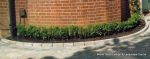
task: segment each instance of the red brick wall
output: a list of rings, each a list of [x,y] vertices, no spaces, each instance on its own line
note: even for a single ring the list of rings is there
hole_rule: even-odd
[[[107,14],[107,18],[108,22],[121,21],[121,0],[107,0],[107,12],[106,10]],[[104,0],[104,1],[105,1],[106,0]]]
[[[2,36],[8,34],[9,25],[8,16],[7,2],[7,0],[0,0],[0,36]]]
[[[8,19],[8,13],[7,4],[7,0],[0,0],[0,29],[7,29],[5,28],[4,27],[8,26],[4,23],[7,23]]]
[[[94,23],[98,23],[113,21],[117,21],[119,20],[120,22],[121,16],[121,10],[120,6],[121,6],[120,0],[28,0],[27,7],[26,11],[27,10],[28,11],[27,15],[28,13],[28,18],[29,24],[34,25],[81,25]]]
[[[126,4],[125,6],[121,6],[125,4],[124,1],[125,0],[15,0],[16,4],[16,18],[18,23],[20,19],[19,14],[19,10],[20,8],[24,8],[26,10],[27,14],[27,18],[25,18],[25,23],[25,24],[32,25],[46,26],[57,25],[80,25],[96,23],[110,22],[117,21],[122,21],[120,20],[124,17],[121,17],[125,15],[121,14],[126,12],[122,12],[123,9],[123,11],[127,10],[125,9]],[[6,3],[6,0],[0,0],[0,3],[3,4],[1,3],[5,4]],[[4,13],[3,15],[8,13],[1,12]],[[5,3],[3,2],[1,2],[1,1],[5,1]],[[8,9],[4,7],[3,9],[4,9]],[[121,8],[122,7],[123,7],[125,8]],[[4,11],[7,12],[6,10]],[[24,23],[23,21],[21,22]],[[8,16],[7,14],[6,16]],[[2,19],[1,17],[0,19]],[[5,19],[7,19],[6,17]]]

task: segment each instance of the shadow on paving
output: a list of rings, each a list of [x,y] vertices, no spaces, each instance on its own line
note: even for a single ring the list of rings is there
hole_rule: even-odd
[[[57,59],[57,58],[50,56],[46,56],[42,58],[40,59]]]
[[[144,41],[140,42],[136,44],[130,45],[130,42],[123,42],[118,44],[120,45],[108,45],[101,47],[96,48],[92,48],[88,47],[83,50],[84,51],[79,51],[75,53],[71,56],[64,58],[65,59],[150,59],[150,38],[148,39],[147,39]],[[48,56],[46,57],[40,58],[43,59],[57,59],[55,58],[50,56],[49,58]],[[116,54],[123,54],[121,53],[126,54],[140,54],[138,55],[113,55]],[[112,48],[102,49],[105,48],[108,46],[113,46]],[[103,49],[102,51],[98,51],[100,50]],[[145,54],[146,55],[141,55],[141,54]]]
[[[147,39],[143,41],[133,45],[133,48],[128,48],[131,46],[129,46],[125,48],[117,47],[119,48],[113,48],[113,50],[124,53],[129,53],[127,54],[134,53],[139,54],[137,53],[142,54],[146,54],[146,56],[133,56],[137,59],[150,59],[150,38],[148,39]]]

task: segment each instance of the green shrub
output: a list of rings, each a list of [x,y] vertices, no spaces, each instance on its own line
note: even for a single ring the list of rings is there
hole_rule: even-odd
[[[139,22],[140,17],[136,12],[133,16],[126,21],[122,22],[111,23],[99,24],[88,25],[83,27],[79,26],[74,26],[58,27],[51,27],[47,28],[43,27],[29,26],[18,25],[17,27],[18,29],[18,35],[23,37],[27,37],[37,39],[47,40],[56,39],[64,39],[79,38],[88,38],[93,37],[104,36],[109,35],[120,32],[126,31],[135,27]]]

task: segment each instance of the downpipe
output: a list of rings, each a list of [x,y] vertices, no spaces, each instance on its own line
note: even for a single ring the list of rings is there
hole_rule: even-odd
[[[15,0],[6,0],[8,1],[8,5],[9,15],[10,24],[9,24],[11,36],[13,38],[17,37],[17,33],[16,22],[16,17],[15,4]]]

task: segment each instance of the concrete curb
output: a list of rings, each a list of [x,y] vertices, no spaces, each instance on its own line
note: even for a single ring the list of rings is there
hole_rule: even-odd
[[[108,43],[113,44],[112,40],[115,38],[106,39],[102,40],[91,41],[83,42],[67,43],[52,43],[54,44],[50,43],[36,43],[22,42],[8,40],[4,38],[3,38],[0,40],[4,43],[10,43],[12,47],[13,46],[26,47],[30,47],[31,49],[31,47],[35,48],[39,48],[46,49],[54,47],[58,48],[63,47],[93,47],[97,46],[95,47],[102,46]],[[149,19],[150,19],[149,17],[147,20],[146,17],[144,21],[146,22],[146,26],[141,30],[135,33],[128,35],[120,37],[117,38],[121,40],[119,41],[125,41],[133,38],[133,37],[145,32],[149,27],[148,20]]]
[[[135,33],[125,36],[119,37],[119,39],[124,39],[128,38],[139,35],[140,34],[144,32],[149,28],[148,19],[146,19],[144,20],[146,24],[144,28],[141,30]]]

